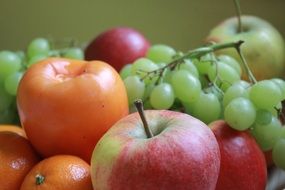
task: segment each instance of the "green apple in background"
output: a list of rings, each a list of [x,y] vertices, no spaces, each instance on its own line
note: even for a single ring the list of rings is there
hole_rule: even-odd
[[[277,77],[284,77],[285,65],[285,47],[284,40],[280,33],[268,22],[260,18],[254,16],[246,15],[242,15],[241,18],[242,31],[240,33],[238,30],[238,21],[237,17],[234,17],[227,19],[221,23],[211,30],[206,40],[208,42],[212,42],[221,43],[242,40],[246,42],[241,45],[241,50],[244,55],[247,62],[249,66],[257,80],[272,78]],[[241,62],[241,60],[235,49],[224,49],[216,53],[222,54],[226,54],[232,56]],[[243,71],[243,78],[247,80],[246,72]]]

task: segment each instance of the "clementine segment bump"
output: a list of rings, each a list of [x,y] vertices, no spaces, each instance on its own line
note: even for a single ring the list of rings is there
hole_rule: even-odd
[[[75,156],[67,155],[56,155],[43,160],[33,167],[33,169],[28,173],[23,182],[20,190],[93,190],[92,186],[90,172],[90,165],[80,158]]]
[[[39,161],[39,157],[32,147],[29,141],[25,138],[13,132],[5,131],[1,131],[0,134],[0,189],[3,190],[19,190],[19,189],[24,178],[31,168]]]

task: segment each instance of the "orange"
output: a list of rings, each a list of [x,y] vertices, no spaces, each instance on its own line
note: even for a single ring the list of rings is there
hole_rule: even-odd
[[[12,125],[0,125],[0,132],[3,131],[8,131],[16,133],[19,135],[24,137],[27,138],[24,130],[20,126]]]
[[[26,175],[30,170],[39,160],[38,156],[27,139],[13,132],[3,131],[0,134],[0,190],[19,190],[20,187],[23,180]]]
[[[116,70],[106,63],[99,61],[87,61],[58,58],[49,58],[31,66],[25,73],[19,84],[17,96],[18,110],[22,126],[26,133],[28,138],[36,149],[42,156],[47,157],[54,155],[61,154],[75,155],[81,157],[90,164],[91,156],[96,143],[111,126],[120,119],[128,114],[128,103],[126,90],[123,82]]]
[[[20,189],[21,190],[93,190],[92,186],[90,172],[90,165],[80,158],[76,156],[68,155],[57,155],[50,157],[43,160],[33,167],[31,171],[27,175],[24,180]]]

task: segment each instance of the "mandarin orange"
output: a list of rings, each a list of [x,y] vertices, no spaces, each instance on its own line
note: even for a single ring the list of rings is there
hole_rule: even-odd
[[[26,175],[30,170],[40,159],[30,143],[27,139],[13,132],[7,131],[1,131],[0,134],[0,190],[19,190],[20,187],[23,180]]]
[[[23,182],[20,190],[93,190],[92,186],[90,172],[90,165],[80,158],[76,156],[68,155],[56,155],[51,157],[50,157],[43,160],[33,167],[31,171],[28,173]]]

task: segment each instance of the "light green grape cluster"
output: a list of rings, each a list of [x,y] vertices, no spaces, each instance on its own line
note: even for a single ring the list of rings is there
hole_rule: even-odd
[[[191,57],[176,51],[171,46],[161,45],[153,45],[148,51],[146,56],[135,61],[125,66],[120,73],[125,83],[129,99],[129,105],[132,109],[134,99],[143,99],[145,109],[165,109],[174,110],[187,113],[195,117],[208,124],[216,120],[223,119],[234,129],[240,131],[248,130],[253,135],[263,151],[273,150],[273,158],[277,165],[285,169],[285,131],[280,120],[280,115],[282,108],[281,102],[285,99],[285,81],[281,79],[274,79],[248,82],[241,79],[242,69],[239,63],[233,58],[227,55],[221,55],[217,56],[212,52],[208,52]]]
[[[65,47],[56,48],[51,41],[44,38],[36,38],[31,41],[28,45],[26,51],[12,51],[4,50],[0,51],[0,124],[19,124],[16,103],[16,97],[18,85],[25,71],[32,65],[43,59],[50,57],[62,57],[76,59],[84,59],[84,54],[82,48],[74,45]]]
[[[147,109],[166,109],[182,111],[192,115],[207,123],[214,121],[223,117],[223,93],[234,83],[241,81],[241,69],[239,63],[234,59],[226,55],[216,57],[212,54],[206,54],[198,58],[193,58],[179,59],[184,55],[171,47],[163,44],[159,44],[150,47],[145,57],[137,60],[125,66],[120,72],[120,74],[125,83],[129,100],[130,107],[132,107],[134,99],[142,99]],[[176,65],[172,66],[168,63],[172,63],[179,60]],[[228,99],[233,97],[229,96]]]

